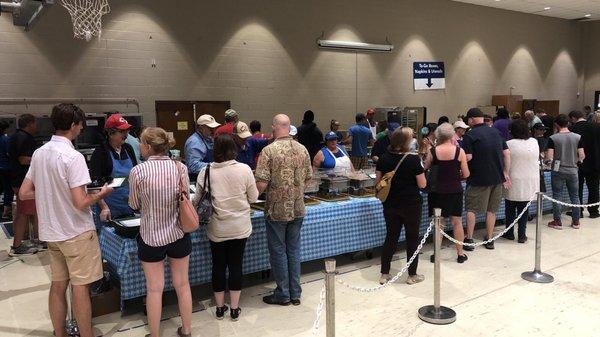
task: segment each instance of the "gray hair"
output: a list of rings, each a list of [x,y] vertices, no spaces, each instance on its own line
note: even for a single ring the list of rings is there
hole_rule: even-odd
[[[441,144],[447,141],[452,139],[455,133],[454,129],[452,125],[448,123],[443,123],[435,130],[435,134],[437,141],[438,144]]]

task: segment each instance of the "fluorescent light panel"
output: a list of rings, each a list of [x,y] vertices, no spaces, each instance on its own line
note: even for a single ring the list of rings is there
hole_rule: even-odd
[[[358,50],[380,52],[391,52],[395,46],[388,44],[375,44],[359,42],[344,41],[332,40],[318,40],[317,42],[318,46],[322,48],[326,48],[346,50]]]

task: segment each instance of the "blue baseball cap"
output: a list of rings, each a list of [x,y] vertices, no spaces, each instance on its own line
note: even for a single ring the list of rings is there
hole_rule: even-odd
[[[328,141],[334,140],[338,140],[338,137],[336,133],[332,131],[329,131],[325,136],[325,140]]]
[[[400,124],[395,122],[391,122],[393,123],[388,123],[388,129],[390,132],[394,132],[396,129],[400,127]]]

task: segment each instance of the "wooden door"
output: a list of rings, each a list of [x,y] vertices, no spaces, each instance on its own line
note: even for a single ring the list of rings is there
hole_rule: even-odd
[[[196,116],[198,117],[204,114],[208,114],[213,116],[217,122],[223,124],[224,122],[224,112],[230,108],[230,101],[197,101],[196,104]]]
[[[187,138],[195,132],[194,104],[193,102],[175,101],[155,101],[157,126],[160,127],[173,134],[176,142],[174,149],[179,149],[182,159],[184,155],[183,149]]]
[[[175,149],[179,150],[182,158],[184,158],[184,146],[186,141],[195,131],[197,118],[204,114],[212,115],[220,123],[224,123],[224,112],[230,108],[230,101],[155,101],[157,126],[162,128],[172,133],[176,141]]]

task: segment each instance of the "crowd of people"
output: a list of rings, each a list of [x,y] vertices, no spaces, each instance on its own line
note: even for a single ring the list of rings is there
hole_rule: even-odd
[[[554,196],[560,198],[566,189],[572,203],[596,203],[599,197],[600,151],[600,127],[598,114],[576,111],[551,118],[542,110],[525,112],[522,118],[512,119],[508,110],[499,108],[496,117],[488,117],[478,108],[469,109],[464,117],[451,124],[447,117],[423,126],[419,143],[412,128],[402,126],[394,120],[375,122],[373,109],[355,116],[356,123],[343,135],[338,121],[331,120],[329,131],[324,135],[317,125],[313,111],[306,111],[300,126],[296,130],[287,115],[276,115],[272,122],[272,134],[262,133],[260,121],[244,123],[234,109],[225,111],[225,123],[221,125],[210,115],[201,115],[196,122],[196,130],[184,144],[185,164],[170,157],[174,141],[164,129],[153,127],[145,128],[137,138],[131,135],[132,126],[118,113],[110,114],[105,123],[105,142],[94,150],[88,167],[84,158],[72,145],[84,127],[85,115],[75,104],[59,104],[52,109],[51,119],[56,132],[52,139],[38,149],[35,143],[35,116],[21,114],[15,135],[0,137],[0,173],[4,190],[4,216],[9,216],[12,209],[12,193],[16,193],[17,207],[14,222],[15,236],[11,254],[16,256],[46,249],[50,250],[52,277],[49,306],[56,337],[63,333],[66,311],[65,291],[69,282],[73,285],[73,309],[83,337],[91,336],[90,284],[102,278],[102,264],[97,231],[110,220],[140,215],[140,232],[137,237],[138,255],[146,278],[148,323],[151,337],[159,336],[166,258],[169,264],[181,316],[178,336],[191,336],[192,297],[188,277],[192,240],[179,224],[179,197],[192,181],[196,183],[195,205],[199,205],[204,191],[209,190],[213,211],[206,228],[212,256],[212,286],[216,304],[215,317],[222,320],[228,312],[232,320],[239,320],[244,250],[252,230],[250,205],[264,192],[266,233],[271,268],[277,288],[262,300],[269,305],[300,305],[302,290],[300,283],[300,234],[305,214],[304,189],[318,169],[326,169],[343,174],[364,168],[371,162],[375,164],[376,182],[389,172],[393,174],[389,195],[383,205],[386,233],[381,256],[380,284],[391,280],[390,265],[403,227],[406,235],[407,260],[417,251],[424,195],[427,195],[429,215],[438,207],[452,225],[454,238],[465,243],[474,243],[475,215],[486,214],[484,241],[493,236],[497,213],[503,197],[507,227],[513,222],[537,192],[546,188],[540,168],[540,162],[551,171],[551,188]],[[86,188],[93,181],[127,176],[129,186]],[[407,285],[422,282],[425,276],[418,274],[418,257],[408,268]],[[519,243],[527,242],[526,229],[528,213],[518,220],[516,237]],[[457,263],[464,263],[473,246],[456,245]],[[554,203],[552,228],[562,229],[562,208]],[[28,221],[39,238],[28,244],[23,243]],[[571,212],[571,228],[580,228],[581,213],[575,207]],[[589,218],[599,218],[598,207],[589,207]],[[503,238],[515,241],[515,231],[508,231]],[[582,200],[583,184],[588,187],[588,200]],[[494,242],[488,242],[484,248],[494,249]],[[466,214],[466,232],[463,226],[463,210]],[[225,299],[226,290],[230,293],[228,305]]]

